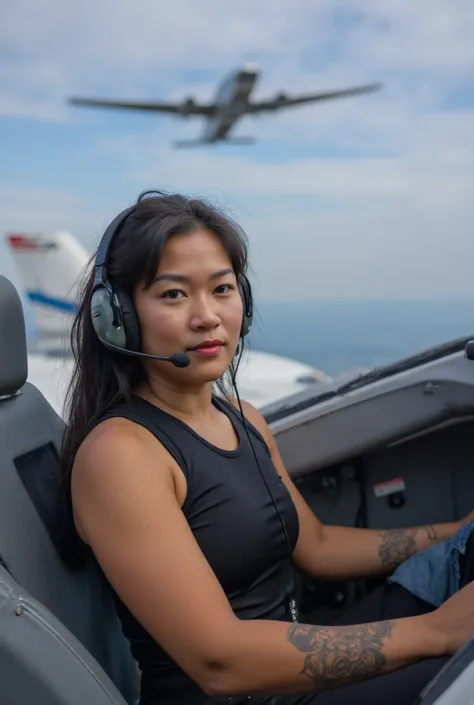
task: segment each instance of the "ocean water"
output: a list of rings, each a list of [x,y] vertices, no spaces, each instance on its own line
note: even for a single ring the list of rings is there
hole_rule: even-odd
[[[474,298],[470,300],[419,301],[317,302],[268,302],[258,304],[248,344],[252,349],[273,353],[301,361],[322,370],[331,376],[336,376],[389,363],[432,346],[462,336],[474,335]],[[33,319],[29,306],[25,301],[25,310],[29,340],[33,343],[35,339]]]
[[[290,357],[314,366],[333,376],[384,364],[458,337],[474,335],[474,298],[470,300],[431,301],[305,302],[292,303],[284,302],[260,303],[257,308],[254,325],[249,338],[251,348]]]

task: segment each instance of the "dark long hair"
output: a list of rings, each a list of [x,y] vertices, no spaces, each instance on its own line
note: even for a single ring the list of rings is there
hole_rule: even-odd
[[[157,191],[145,191],[138,198],[134,209],[114,239],[107,267],[109,282],[120,287],[131,297],[135,287],[142,280],[146,288],[150,286],[156,274],[163,248],[167,240],[174,234],[189,233],[200,227],[206,228],[217,236],[227,251],[237,278],[247,272],[247,237],[239,226],[215,207],[202,200],[190,199],[178,194],[167,194]],[[77,311],[72,326],[70,341],[75,364],[66,395],[64,410],[66,425],[61,452],[62,473],[64,478],[69,477],[77,450],[89,431],[107,409],[122,401],[129,402],[136,387],[145,380],[145,371],[139,359],[109,350],[100,342],[93,328],[90,313],[91,296],[94,278],[93,257],[89,263],[78,290]],[[217,383],[222,393],[228,393],[227,379],[223,378]],[[235,377],[236,370],[234,366],[229,373]]]

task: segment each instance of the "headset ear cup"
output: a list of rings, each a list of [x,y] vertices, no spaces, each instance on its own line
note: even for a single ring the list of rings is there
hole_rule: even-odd
[[[249,281],[245,275],[242,275],[239,282],[239,289],[243,305],[243,317],[240,335],[243,339],[249,332],[253,321],[253,300],[251,286]]]
[[[105,346],[108,343],[118,347],[126,347],[126,334],[124,328],[114,325],[114,312],[110,302],[110,292],[103,287],[100,287],[92,294],[90,307],[92,323],[95,331],[98,337]]]
[[[120,307],[123,329],[125,333],[126,341],[125,347],[129,350],[134,351],[140,351],[141,345],[141,335],[139,323],[133,303],[129,295],[122,289],[118,287],[115,290],[117,300]]]

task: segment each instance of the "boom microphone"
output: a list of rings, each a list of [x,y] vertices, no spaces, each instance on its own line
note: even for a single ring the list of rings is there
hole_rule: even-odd
[[[176,353],[169,356],[165,356],[143,353],[144,352],[133,351],[116,346],[108,342],[102,341],[105,346],[110,349],[126,355],[141,357],[163,361],[168,361],[176,367],[179,368],[186,368],[191,362],[191,358],[187,355],[183,353]]]

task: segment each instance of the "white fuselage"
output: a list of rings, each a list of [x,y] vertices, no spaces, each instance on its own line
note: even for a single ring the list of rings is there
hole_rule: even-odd
[[[250,97],[258,77],[258,71],[252,67],[248,67],[233,73],[221,83],[217,91],[214,102],[219,107],[214,117],[208,118],[202,136],[202,141],[213,142],[225,139],[235,122],[246,113]]]
[[[259,408],[307,388],[309,379],[314,379],[315,383],[323,383],[329,379],[310,366],[299,362],[272,354],[252,351],[246,351],[242,357],[241,363],[237,376],[237,385],[240,397]],[[72,374],[74,360],[70,357],[53,357],[31,352],[28,356],[28,381],[38,388],[59,415],[63,416],[66,391]]]

